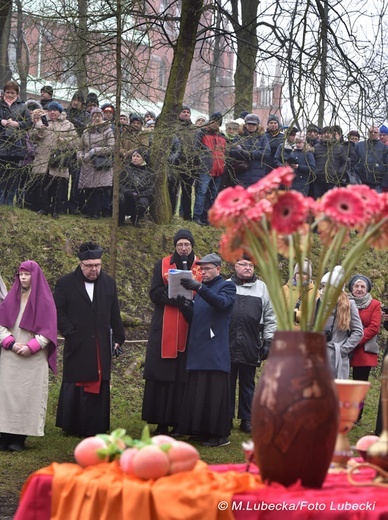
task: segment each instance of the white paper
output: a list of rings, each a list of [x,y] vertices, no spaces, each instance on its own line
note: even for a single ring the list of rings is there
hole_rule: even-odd
[[[185,278],[188,279],[192,279],[192,272],[189,270],[169,269],[168,274],[168,298],[175,298],[178,296],[183,296],[188,299],[193,300],[193,291],[186,289],[181,285],[180,281]]]

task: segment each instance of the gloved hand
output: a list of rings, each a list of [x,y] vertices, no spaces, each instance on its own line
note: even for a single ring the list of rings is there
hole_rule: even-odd
[[[242,149],[239,153],[240,156],[244,158],[243,159],[247,161],[251,160],[252,157],[250,152],[246,150]]]
[[[261,361],[263,361],[267,359],[269,352],[271,344],[271,340],[265,340],[264,339],[263,344],[261,351]]]
[[[191,279],[183,278],[180,283],[185,289],[197,291],[201,288],[202,284],[199,282],[193,279]]]
[[[181,310],[189,308],[191,305],[191,300],[190,300],[186,298],[182,295],[179,295],[175,300],[177,303],[177,305]]]
[[[112,356],[118,358],[123,352],[122,348],[119,346],[118,346],[113,349]]]

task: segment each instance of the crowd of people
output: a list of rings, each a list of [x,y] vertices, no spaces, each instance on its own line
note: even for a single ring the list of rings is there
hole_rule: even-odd
[[[81,92],[75,92],[67,108],[54,99],[52,86],[42,87],[40,101],[31,99],[24,102],[19,98],[19,85],[10,80],[4,85],[0,103],[0,204],[17,205],[56,218],[62,213],[77,214],[82,213],[94,219],[112,215],[113,152],[116,138],[120,139],[119,224],[124,225],[128,216],[135,227],[144,216],[155,196],[156,165],[150,164],[150,148],[157,119],[155,112],[120,114],[118,133],[115,127],[115,107],[110,103],[99,104],[98,96],[91,91],[85,98]],[[240,185],[247,187],[266,175],[273,168],[286,164],[294,168],[295,176],[292,188],[317,199],[332,187],[355,183],[364,183],[380,192],[388,188],[388,127],[372,124],[363,140],[358,130],[350,130],[345,138],[341,127],[337,125],[320,128],[312,124],[301,130],[293,126],[285,128],[276,114],[270,114],[264,125],[256,114],[244,112],[239,119],[223,123],[223,114],[216,112],[206,118],[198,118],[193,124],[189,105],[183,105],[170,129],[170,149],[166,149],[169,164],[168,189],[173,213],[178,212],[185,219],[201,225],[208,225],[207,213],[219,191],[227,186]]]
[[[153,434],[168,434],[174,437],[189,436],[189,440],[212,448],[228,445],[236,411],[240,430],[248,435],[251,431],[251,408],[256,381],[256,370],[267,357],[277,325],[267,287],[256,275],[253,263],[246,256],[235,262],[232,276],[226,280],[221,274],[222,260],[215,252],[199,258],[194,252],[194,236],[189,229],[179,229],[173,237],[174,251],[155,263],[149,294],[154,307],[145,355],[143,377],[145,381],[142,408],[142,420],[156,426]],[[52,293],[41,268],[34,260],[21,262],[9,292],[0,277],[0,450],[23,451],[27,436],[43,436],[47,408],[49,367],[56,373],[57,330],[64,337],[63,372],[55,424],[67,434],[84,437],[106,432],[110,427],[110,382],[112,358],[121,354],[126,332],[121,320],[116,283],[102,268],[103,249],[92,241],[80,245],[77,255],[79,262],[74,271],[59,278]],[[352,275],[346,288],[343,267],[337,266],[317,283],[313,278],[313,265],[306,259],[302,265],[295,266],[292,279],[284,284],[285,299],[295,305],[294,320],[297,331],[302,311],[301,301],[306,294],[315,302],[317,312],[328,283],[342,289],[335,307],[325,326],[328,359],[333,378],[349,379],[352,370],[353,379],[367,381],[372,367],[378,364],[379,347],[377,339],[382,319],[384,327],[388,327],[388,309],[371,296],[372,280],[363,274]],[[375,431],[381,434],[381,412],[379,412]],[[178,283],[172,284],[171,272],[179,276]]]

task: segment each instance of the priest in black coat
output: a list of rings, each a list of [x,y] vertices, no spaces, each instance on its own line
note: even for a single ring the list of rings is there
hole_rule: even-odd
[[[80,246],[78,255],[80,262],[75,271],[60,278],[56,284],[54,294],[58,318],[58,329],[65,339],[63,355],[63,379],[60,392],[56,422],[56,426],[60,427],[67,433],[80,436],[91,436],[108,431],[110,427],[110,381],[112,353],[117,354],[126,337],[120,315],[116,284],[114,280],[101,269],[102,248],[96,244],[89,242]]]

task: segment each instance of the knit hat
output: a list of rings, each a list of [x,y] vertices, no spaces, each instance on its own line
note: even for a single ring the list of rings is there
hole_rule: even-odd
[[[352,292],[353,287],[355,283],[359,280],[361,280],[365,283],[367,287],[367,291],[370,292],[373,286],[372,282],[369,278],[365,276],[360,274],[355,274],[350,280],[348,286],[349,291]]]
[[[135,121],[141,121],[139,122],[143,123],[143,118],[139,115],[135,113],[132,113],[130,116],[130,121],[131,123]]]
[[[184,111],[182,110],[188,110],[191,114],[191,110],[190,106],[186,105],[182,105],[180,112]]]
[[[304,273],[308,274],[308,275],[311,280],[312,276],[312,263],[308,258],[304,259],[302,266],[302,273]],[[294,273],[293,271],[294,276],[298,273],[300,272],[299,265],[298,263],[297,263],[294,268]]]
[[[245,116],[244,121],[245,124],[253,124],[258,125],[260,124],[260,120],[258,116],[255,114],[252,113]]]
[[[52,96],[53,94],[53,87],[49,85],[46,85],[41,88],[41,93],[44,92],[45,92]]]
[[[335,266],[332,272],[328,272],[323,276],[321,280],[321,284],[328,284],[337,287],[341,284],[342,284],[344,280],[345,272],[342,266],[338,265],[336,266]]]
[[[384,125],[382,125],[379,130],[380,130],[380,134],[388,134],[388,127]]]
[[[103,113],[102,109],[98,107],[94,107],[90,112],[91,119],[95,113],[98,113],[103,114]]]
[[[268,118],[267,123],[271,122],[272,121],[276,121],[279,125],[279,120],[278,116],[277,116],[273,114],[269,115]]]
[[[52,110],[59,111],[61,114],[63,111],[63,106],[58,102],[54,101],[50,101],[50,103],[48,103],[47,108],[48,111]]]
[[[309,132],[315,132],[319,134],[321,132],[320,128],[316,125],[313,124],[309,124],[306,131]]]
[[[223,117],[221,112],[215,112],[210,116],[209,121],[209,122],[213,121],[217,121],[221,126],[223,119]]]
[[[87,95],[86,100],[86,106],[90,106],[91,104],[95,104],[98,108],[99,104],[99,103],[97,95],[93,92],[89,92]]]
[[[148,110],[150,111],[147,111],[144,115],[144,119],[146,116],[150,116],[153,119],[155,120],[156,119],[156,115],[155,112]]]
[[[189,230],[185,229],[180,229],[174,236],[173,242],[175,247],[178,241],[182,239],[186,239],[191,242],[192,248],[194,245],[194,239],[192,234]]]
[[[91,259],[100,259],[102,255],[103,251],[103,249],[98,245],[92,242],[88,242],[81,244],[79,248],[78,257],[81,261]]]

